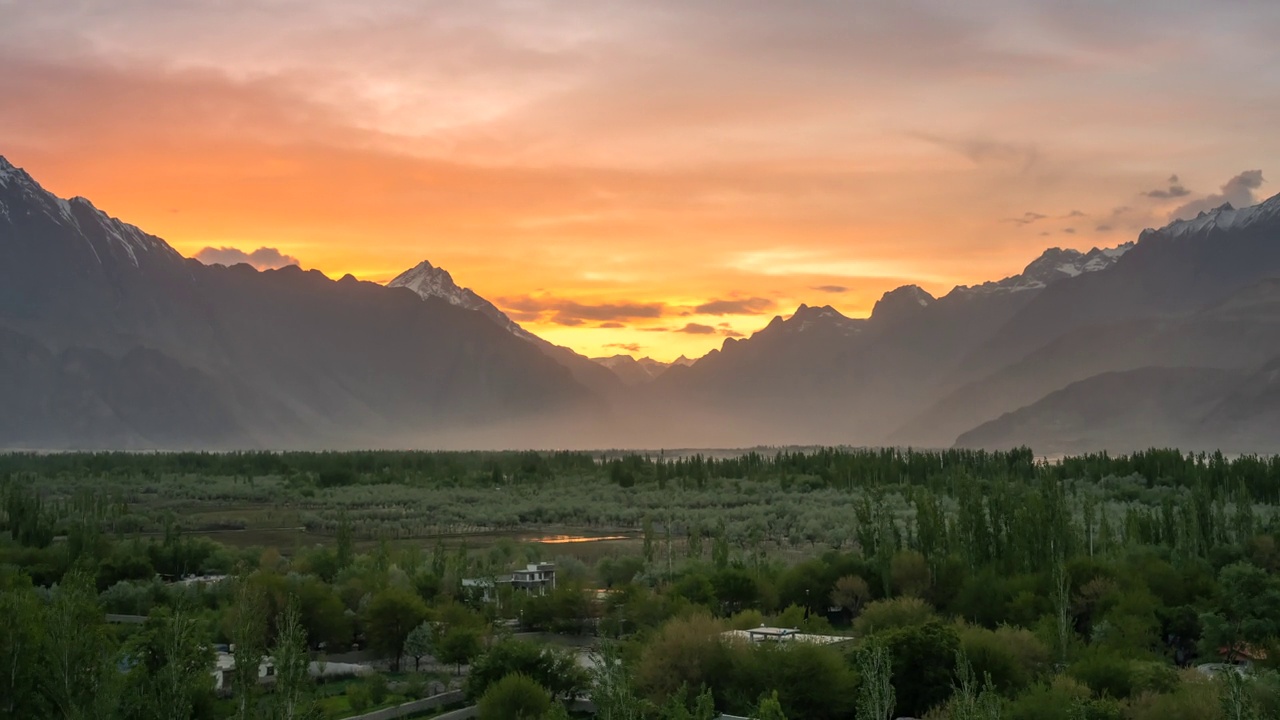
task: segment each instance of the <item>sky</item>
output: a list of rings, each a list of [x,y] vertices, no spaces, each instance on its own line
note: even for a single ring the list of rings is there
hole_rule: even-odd
[[[764,0],[382,0],[0,0],[0,152],[61,196],[79,195],[206,261],[292,264],[381,283],[427,259],[543,337],[590,355],[698,356],[806,303],[865,317],[883,292],[913,282],[934,294],[1014,274],[1048,247],[1111,246],[1135,239],[1139,231],[1226,201],[1247,204],[1280,192],[1270,181],[1280,165],[1280,4],[1271,0],[969,0],[768,1]]]

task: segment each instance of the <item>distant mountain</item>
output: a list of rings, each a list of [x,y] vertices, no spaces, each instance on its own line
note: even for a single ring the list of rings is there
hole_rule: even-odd
[[[610,370],[621,380],[624,385],[631,386],[643,385],[653,380],[661,375],[673,365],[687,365],[692,363],[682,356],[671,364],[655,360],[649,357],[635,358],[629,355],[619,355],[591,358],[592,361]]]
[[[1077,277],[1107,270],[1133,246],[1083,252],[1053,248],[1041,255],[1020,274],[974,287],[958,287],[940,299],[911,284],[886,293],[875,305],[869,319],[848,318],[831,307],[800,306],[790,318],[775,317],[765,328],[744,340],[726,340],[722,349],[708,354],[685,373],[669,373],[657,381],[666,403],[695,402],[706,409],[765,426],[774,417],[790,435],[817,441],[874,444],[884,442],[891,432],[941,396],[939,388],[963,359],[1046,288]]]
[[[943,385],[940,401],[923,408],[888,439],[897,444],[945,445],[967,430],[1096,373],[1136,369],[1149,364],[1170,367],[1209,367],[1244,370],[1279,352],[1280,327],[1274,323],[1274,278],[1280,277],[1280,200],[1278,196],[1252,208],[1237,210],[1228,206],[1160,229],[1144,231],[1137,244],[1107,271],[1083,275],[1045,289],[957,364]]]
[[[491,446],[704,447],[815,444],[1005,447],[1027,443],[1043,454],[1165,445],[1244,452],[1280,452],[1280,236],[1280,196],[1246,209],[1225,206],[1141,235],[1136,242],[1109,249],[1048,249],[1016,275],[935,296],[912,284],[885,293],[867,318],[850,318],[831,306],[803,306],[697,360],[667,363],[624,356],[590,359],[539,338],[442,270],[424,261],[384,286],[288,267],[262,273],[246,265],[210,267],[182,257],[162,240],[105,214],[83,198],[59,199],[0,157],[0,448],[147,448]]]
[[[514,336],[532,344],[546,355],[570,370],[575,380],[594,392],[610,398],[618,396],[624,384],[618,376],[585,357],[568,348],[555,345],[526,330],[487,300],[468,288],[458,286],[448,271],[431,265],[427,260],[389,281],[387,288],[407,288],[425,300],[436,299],[443,300],[451,305],[480,313]]]
[[[537,343],[543,341],[513,321],[489,301],[468,288],[458,286],[446,269],[434,267],[429,261],[424,260],[416,266],[406,271],[387,283],[387,287],[392,288],[402,287],[412,291],[424,299],[438,298],[452,305],[481,313],[514,335],[524,340]]]
[[[47,192],[28,174],[0,158],[0,364],[7,370],[0,382],[0,447],[337,447],[421,445],[444,441],[467,443],[462,434],[527,417],[551,418],[598,411],[592,395],[559,364],[478,313],[346,277],[339,281],[293,267],[261,273],[248,266],[205,266],[182,257],[162,240],[103,213],[82,197],[64,201]]]

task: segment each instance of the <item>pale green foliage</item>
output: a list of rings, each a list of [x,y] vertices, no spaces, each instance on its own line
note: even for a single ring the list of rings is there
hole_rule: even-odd
[[[596,717],[602,720],[639,720],[644,717],[645,702],[637,694],[631,674],[613,645],[606,643],[600,647],[594,659],[595,663],[592,679],[591,699],[596,708]]]
[[[276,683],[271,698],[272,717],[276,720],[306,720],[316,715],[313,699],[313,684],[309,674],[310,658],[307,650],[306,633],[300,622],[298,610],[291,602],[279,616],[277,639],[272,651],[272,656],[276,670]]]
[[[857,720],[888,720],[892,715],[896,700],[894,688],[892,684],[892,662],[886,645],[872,637],[858,650],[857,663],[862,680],[857,702]]]
[[[254,583],[247,574],[234,579],[233,600],[228,617],[234,664],[232,675],[232,685],[236,698],[236,720],[249,720],[257,715],[256,698],[262,693],[259,681],[260,665],[266,650],[267,616],[266,599],[260,586]]]
[[[421,658],[432,654],[434,634],[430,623],[424,621],[415,627],[407,636],[404,647],[404,652],[415,660],[415,671],[418,670]]]
[[[1220,703],[1225,720],[1258,720],[1259,716],[1255,703],[1250,694],[1250,679],[1234,671],[1226,671],[1221,674]]]
[[[951,703],[950,720],[1000,720],[1002,709],[1001,698],[992,685],[990,676],[985,676],[981,687],[977,683],[971,666],[964,654],[961,652],[957,654],[957,675],[959,683],[955,688]]]
[[[762,697],[755,711],[751,716],[752,720],[787,720],[779,701],[776,689],[769,695]]]

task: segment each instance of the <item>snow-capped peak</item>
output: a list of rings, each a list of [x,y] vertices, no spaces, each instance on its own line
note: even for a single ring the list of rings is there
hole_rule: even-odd
[[[424,298],[440,298],[450,303],[467,309],[478,310],[490,304],[468,288],[464,288],[457,285],[448,271],[434,266],[425,260],[396,277],[387,284],[388,287],[406,287]]]
[[[25,171],[0,156],[0,202],[0,220],[31,222],[51,222],[73,233],[85,242],[98,264],[104,264],[104,259],[113,257],[140,268],[141,253],[154,253],[167,259],[181,259],[181,255],[164,241],[99,210],[88,200],[82,197],[63,199],[46,190]]]
[[[424,299],[438,298],[458,307],[482,313],[513,334],[527,341],[538,343],[543,341],[527,331],[487,300],[468,288],[457,285],[447,270],[435,266],[425,260],[388,282],[387,287],[401,287],[412,291]]]
[[[1008,277],[997,282],[989,282],[974,286],[957,286],[952,292],[963,294],[987,294],[1010,293],[1039,290],[1061,280],[1108,269],[1134,247],[1135,243],[1129,242],[1113,248],[1093,248],[1087,252],[1081,252],[1073,249],[1049,248],[1028,265],[1021,274]]]
[[[1139,242],[1155,237],[1177,238],[1210,233],[1217,231],[1243,230],[1264,222],[1280,220],[1280,194],[1259,204],[1239,209],[1228,203],[1209,211],[1202,211],[1194,218],[1186,220],[1176,220],[1159,230],[1147,228],[1140,236]]]
[[[31,177],[24,171],[10,163],[4,156],[0,156],[0,187],[5,187],[14,183],[35,184]]]

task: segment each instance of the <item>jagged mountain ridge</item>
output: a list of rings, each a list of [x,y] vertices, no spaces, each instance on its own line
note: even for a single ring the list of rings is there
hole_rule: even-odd
[[[599,404],[561,365],[476,313],[346,277],[338,281],[293,267],[261,273],[248,266],[208,266],[183,258],[163,241],[95,210],[88,201],[59,199],[5,160],[0,187],[0,329],[0,353],[13,371],[0,386],[0,427],[13,427],[13,417],[44,417],[41,433],[0,436],[0,447],[316,447],[399,446],[515,418],[592,411]],[[73,421],[87,411],[100,420],[82,433]],[[203,413],[179,410],[208,405]],[[207,417],[223,418],[214,429]]]

